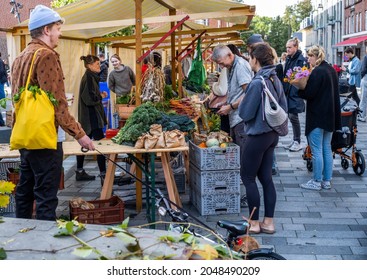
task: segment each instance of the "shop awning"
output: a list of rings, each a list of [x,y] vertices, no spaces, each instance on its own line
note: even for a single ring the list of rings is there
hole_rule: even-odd
[[[347,46],[355,46],[359,43],[363,41],[367,40],[367,35],[363,35],[365,36],[360,36],[347,39],[338,43],[334,45],[334,47]]]

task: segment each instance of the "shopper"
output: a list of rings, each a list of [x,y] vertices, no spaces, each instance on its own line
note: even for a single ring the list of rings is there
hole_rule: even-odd
[[[273,153],[279,139],[279,135],[269,126],[264,118],[264,102],[262,78],[264,79],[269,89],[280,105],[285,110],[287,110],[287,103],[282,86],[275,72],[274,57],[272,48],[267,43],[259,43],[252,46],[250,53],[250,63],[252,70],[256,73],[252,81],[248,86],[244,97],[239,107],[239,114],[245,123],[245,132],[247,136],[243,149],[241,157],[241,177],[246,189],[246,192],[250,214],[253,212],[250,229],[251,233],[258,233],[262,232],[271,234],[275,232],[275,227],[273,219],[274,215],[276,200],[276,192],[272,178],[272,173]],[[256,180],[257,177],[263,188],[264,207],[265,209],[263,221],[259,222],[260,208],[260,194]]]
[[[230,130],[230,134],[234,142],[242,148],[245,141],[244,123],[238,112],[238,107],[244,95],[245,90],[247,86],[251,81],[253,75],[249,63],[244,59],[232,53],[232,51],[225,45],[220,44],[213,49],[212,60],[216,62],[221,67],[226,67],[228,70],[228,91],[226,104],[221,107],[218,112],[219,115],[229,115]]]
[[[357,91],[357,86],[359,89],[361,82],[361,63],[358,57],[357,56],[356,57],[352,48],[348,47],[344,52],[349,61],[348,67],[346,69],[343,65],[342,69],[343,71],[347,71],[350,75],[348,82],[349,86],[348,91],[352,93],[348,96],[350,96],[356,101],[359,106],[360,100]]]
[[[107,59],[106,61],[105,55],[104,53],[100,53],[98,56],[100,61],[100,67],[99,78],[100,78],[99,82],[107,82],[108,72],[109,64]]]
[[[363,60],[361,64],[361,100],[359,106],[361,110],[360,114],[359,114],[357,119],[362,122],[366,122],[367,112],[367,48],[366,46],[365,51],[366,55],[365,55]]]
[[[298,92],[298,88],[294,87],[289,83],[284,81],[286,74],[289,69],[294,69],[294,67],[301,67],[306,66],[307,62],[302,53],[299,49],[299,41],[297,38],[293,38],[288,40],[286,46],[287,56],[284,68],[283,77],[282,81],[285,94],[286,94],[288,103],[288,109],[289,119],[292,125],[293,137],[293,142],[286,146],[289,150],[289,151],[296,152],[302,149],[301,142],[301,128],[298,114],[299,114],[305,111],[305,104],[302,98],[299,97]]]
[[[64,77],[60,61],[59,54],[54,50],[58,44],[58,40],[61,35],[61,26],[63,22],[59,14],[46,6],[41,5],[37,5],[31,13],[28,26],[32,40],[28,45],[13,62],[11,71],[12,87],[12,96],[18,93],[21,87],[25,86],[31,63],[34,53],[39,49],[34,62],[33,73],[31,73],[31,85],[38,86],[44,90],[52,93],[59,104],[55,107],[55,131],[60,126],[67,133],[74,137],[82,147],[91,150],[95,149],[94,144],[81,127],[81,125],[70,115],[65,94]],[[63,157],[62,143],[58,142],[56,150],[48,149],[38,149],[34,150],[20,149],[20,181],[17,186],[15,198],[16,200],[16,218],[22,218],[31,219],[33,211],[33,201],[36,200],[36,218],[42,220],[56,220],[56,210],[58,203],[57,193],[60,182]],[[15,114],[15,124],[17,119]]]
[[[313,178],[306,183],[300,185],[301,188],[315,190],[330,189],[331,185],[333,166],[333,158],[331,144],[332,135],[335,130],[341,129],[341,117],[337,73],[333,67],[325,61],[325,53],[323,48],[319,46],[312,46],[307,52],[309,63],[313,69],[310,75],[305,89],[299,91],[299,96],[307,100],[306,121],[305,135],[306,135],[311,149],[313,162]]]
[[[95,140],[100,140],[104,138],[104,134],[103,129],[107,123],[106,117],[102,102],[102,98],[107,96],[106,92],[100,92],[99,85],[100,62],[98,57],[91,55],[81,56],[80,58],[84,63],[86,70],[81,80],[79,93],[78,116],[80,122],[83,128],[89,137]],[[89,175],[83,170],[85,155],[76,156],[77,160],[76,181],[94,180],[96,176]],[[97,161],[101,177],[104,178],[106,171],[106,158],[102,155],[97,155]]]

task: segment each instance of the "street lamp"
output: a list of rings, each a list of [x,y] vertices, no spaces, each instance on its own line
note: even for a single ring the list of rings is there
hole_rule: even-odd
[[[20,17],[20,15],[19,10],[23,8],[23,5],[20,3],[18,3],[14,0],[10,0],[9,4],[12,6],[10,13],[15,15],[13,16],[16,17],[18,21],[19,24],[21,22]]]

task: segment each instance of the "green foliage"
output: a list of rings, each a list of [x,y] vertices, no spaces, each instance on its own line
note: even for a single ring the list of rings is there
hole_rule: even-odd
[[[128,94],[124,96],[118,96],[116,99],[116,104],[129,104],[131,100],[131,96]]]
[[[300,22],[305,18],[309,16],[312,10],[312,5],[311,0],[303,0],[296,4],[290,6],[286,6],[286,8],[282,17],[278,16],[274,18],[268,17],[255,16],[251,22],[250,27],[251,32],[241,32],[241,38],[245,43],[249,37],[253,34],[261,34],[265,40],[274,48],[279,56],[285,51],[285,46],[288,39],[290,39],[293,33],[298,31],[300,27]]]
[[[55,0],[51,1],[51,7],[54,8],[59,8],[72,3],[79,1],[80,0]]]
[[[2,248],[0,248],[0,260],[5,260],[7,257],[7,255],[4,249]]]
[[[298,31],[300,27],[300,22],[305,18],[309,16],[312,10],[312,5],[311,0],[303,0],[296,4],[290,6],[286,6],[285,13],[284,11],[283,21],[286,25],[290,26],[288,34],[289,39],[293,33]]]
[[[84,230],[85,230],[85,225],[81,223],[80,223],[76,220],[68,221],[60,219],[56,221],[58,222],[57,223],[59,231],[53,236],[55,237],[68,236],[76,234],[81,231]]]
[[[161,118],[161,112],[155,108],[151,102],[148,102],[141,105],[135,109],[130,117],[128,118],[124,127],[120,129],[120,130],[116,136],[112,138],[112,141],[117,144],[130,143],[130,144],[135,143],[138,138],[143,134],[148,132],[150,128],[150,125],[154,124],[157,120]]]

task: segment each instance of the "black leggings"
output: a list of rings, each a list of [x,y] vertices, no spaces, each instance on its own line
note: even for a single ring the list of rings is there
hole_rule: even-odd
[[[360,102],[360,99],[358,95],[356,86],[354,85],[350,85],[348,89],[349,93],[350,92],[352,93],[347,97],[352,97],[356,102],[358,106]]]
[[[252,217],[252,220],[259,220],[260,198],[260,194],[256,182],[256,178],[257,176],[263,188],[264,197],[265,217],[273,218],[276,201],[276,193],[272,177],[272,166],[274,150],[278,142],[279,138],[278,134],[273,131],[258,135],[248,135],[245,141],[241,158],[242,159],[241,166],[241,178],[245,186],[249,209],[249,213],[250,215],[255,207],[257,207]]]
[[[97,155],[97,162],[99,169],[100,173],[105,173],[106,171],[106,158],[102,155]],[[90,135],[88,135],[91,139],[98,140],[100,140],[104,138],[104,134],[102,129],[93,129]],[[85,156],[83,155],[78,155],[77,157],[76,155],[77,163],[77,169],[82,169],[84,165],[84,160]]]

